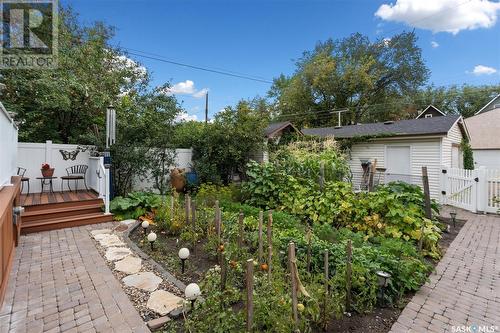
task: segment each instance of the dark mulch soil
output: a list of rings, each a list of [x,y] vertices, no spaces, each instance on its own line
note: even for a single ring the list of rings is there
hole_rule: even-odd
[[[142,251],[146,253],[158,263],[162,265],[166,270],[172,274],[178,279],[186,284],[194,282],[198,283],[208,269],[212,267],[217,263],[216,259],[208,255],[204,250],[204,245],[203,241],[197,244],[195,251],[192,251],[192,245],[183,242],[179,239],[160,232],[156,232],[158,236],[154,246],[154,251],[152,251],[149,243],[140,226],[130,233],[129,238],[137,244]],[[178,252],[181,247],[186,247],[190,249],[190,257],[185,262],[185,271],[182,275],[181,266],[181,261],[178,256]]]

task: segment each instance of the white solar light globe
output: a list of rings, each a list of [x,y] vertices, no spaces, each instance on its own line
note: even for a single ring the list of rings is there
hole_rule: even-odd
[[[149,227],[149,222],[147,221],[143,221],[141,225],[143,229],[144,228],[145,229]]]
[[[199,286],[195,283],[190,283],[192,284],[187,285],[185,289],[185,295],[186,299],[190,300],[194,300],[200,296],[201,295],[201,291]]]
[[[190,255],[190,252],[188,248],[181,248],[178,253],[179,258],[183,260],[187,259]]]
[[[149,242],[153,242],[156,241],[157,237],[156,233],[152,232],[148,234],[147,238]]]

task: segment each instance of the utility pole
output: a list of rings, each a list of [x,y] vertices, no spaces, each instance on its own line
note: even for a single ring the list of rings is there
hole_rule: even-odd
[[[350,109],[341,109],[343,110],[333,111],[331,112],[333,113],[337,113],[338,117],[338,125],[336,126],[340,127],[342,126],[341,123],[341,113],[346,112],[350,111],[348,110]]]
[[[205,114],[205,124],[209,123],[208,122],[208,92],[206,93]]]

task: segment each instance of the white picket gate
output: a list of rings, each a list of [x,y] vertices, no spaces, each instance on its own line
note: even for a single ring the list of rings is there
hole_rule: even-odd
[[[452,168],[442,167],[442,203],[468,210],[472,212],[481,212],[498,213],[500,206],[500,170],[483,167],[473,170],[468,170],[456,168]]]
[[[496,213],[500,210],[500,170],[496,169],[486,169],[485,172],[485,190],[484,188],[485,194],[485,212]]]

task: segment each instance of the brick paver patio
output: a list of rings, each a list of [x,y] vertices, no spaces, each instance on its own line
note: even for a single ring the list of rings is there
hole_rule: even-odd
[[[110,227],[111,224],[96,225],[64,229],[21,236],[20,244],[17,249],[3,307],[0,312],[0,332],[27,332],[31,333],[44,332],[150,332],[101,256],[89,236],[89,230]]]
[[[391,332],[500,332],[500,218],[495,216],[476,215],[466,212],[460,211],[458,216],[469,220],[457,236],[436,268],[436,272],[430,276],[430,281],[420,289],[403,311],[397,321],[392,327]]]

